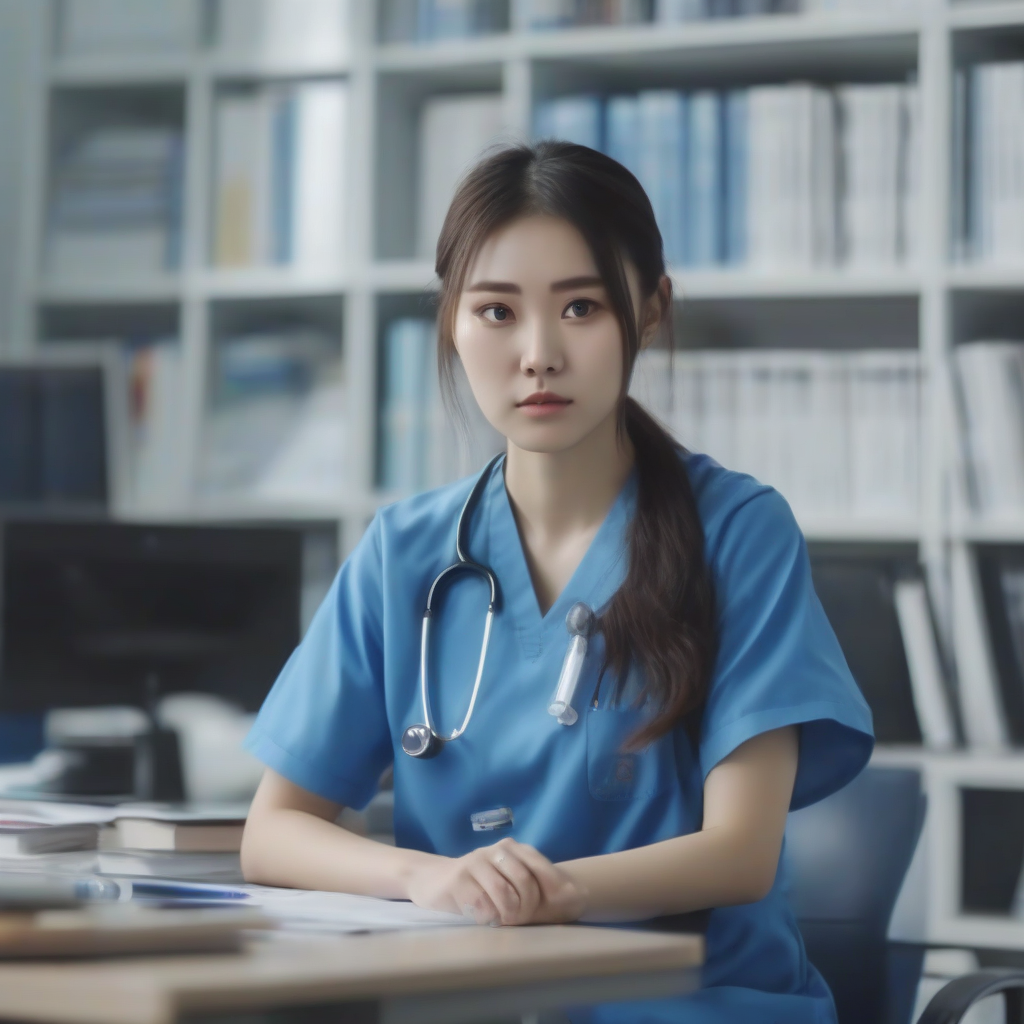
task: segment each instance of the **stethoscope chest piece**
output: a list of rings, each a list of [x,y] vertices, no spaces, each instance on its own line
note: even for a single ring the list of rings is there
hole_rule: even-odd
[[[402,747],[405,753],[413,757],[421,759],[429,759],[438,755],[445,744],[444,739],[424,724],[418,724],[408,727],[402,734]]]

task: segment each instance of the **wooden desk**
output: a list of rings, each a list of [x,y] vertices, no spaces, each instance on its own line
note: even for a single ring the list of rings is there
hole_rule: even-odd
[[[10,962],[0,965],[0,1019],[53,1024],[172,1024],[179,1021],[310,1024],[452,1024],[520,1014],[559,1006],[680,993],[696,988],[705,947],[702,936],[574,926],[549,926],[530,928],[464,928],[308,938],[292,937],[255,941],[242,953],[63,962]]]

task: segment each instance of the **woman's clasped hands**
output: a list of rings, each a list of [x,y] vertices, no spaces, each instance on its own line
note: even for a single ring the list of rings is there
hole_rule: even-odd
[[[408,898],[419,906],[471,917],[477,924],[514,925],[560,923],[578,920],[587,908],[586,892],[568,873],[531,846],[506,838],[491,846],[477,849],[459,858],[432,857],[413,870],[408,881]]]

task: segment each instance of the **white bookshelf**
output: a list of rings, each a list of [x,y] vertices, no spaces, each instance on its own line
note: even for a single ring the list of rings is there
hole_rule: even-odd
[[[967,35],[980,49],[1003,28],[1024,27],[1024,2],[978,3],[922,0],[919,14],[793,15],[669,25],[645,25],[537,32],[526,29],[518,2],[511,0],[511,31],[466,41],[378,44],[376,2],[353,0],[348,57],[334,62],[305,62],[217,51],[200,38],[204,0],[195,0],[196,42],[187,52],[69,57],[54,53],[56,2],[39,5],[47,47],[38,53],[25,159],[18,312],[12,345],[23,354],[47,343],[41,328],[48,310],[155,306],[173,308],[179,325],[187,388],[180,415],[187,456],[177,497],[158,513],[167,520],[303,520],[337,526],[341,554],[352,548],[378,505],[395,497],[374,486],[381,312],[437,290],[431,263],[415,256],[414,127],[420,104],[431,93],[500,91],[511,137],[529,138],[533,104],[546,97],[586,89],[620,90],[789,81],[902,80],[916,72],[921,102],[920,259],[914,266],[857,273],[835,269],[785,274],[722,271],[673,271],[677,299],[696,308],[745,304],[768,317],[774,303],[817,305],[822,335],[851,308],[909,321],[923,368],[921,513],[914,517],[863,519],[843,516],[805,520],[802,524],[810,541],[917,546],[941,617],[950,615],[950,550],[979,543],[1024,543],[1024,522],[976,523],[958,498],[959,462],[949,360],[961,304],[1018,298],[1024,309],[1024,268],[963,267],[950,261],[950,100],[954,55]],[[193,491],[218,303],[336,301],[347,389],[350,482],[343,501],[312,504],[198,500]],[[281,267],[222,270],[209,265],[213,108],[217,90],[225,84],[325,77],[344,79],[349,85],[348,166],[348,255],[343,265],[310,270]],[[59,97],[97,89],[174,91],[181,99],[186,146],[183,260],[179,270],[157,275],[52,279],[43,272],[41,256],[52,114]],[[971,757],[882,750],[876,758],[924,765],[932,798],[928,849],[957,849],[958,822],[941,790],[978,769]],[[941,862],[930,877],[942,909],[928,936],[937,941],[1024,948],[1024,926],[1008,921],[963,920],[950,910],[953,863]],[[1024,756],[999,751],[985,756],[993,774],[1024,789]],[[961,686],[972,686],[970,665],[960,664]]]

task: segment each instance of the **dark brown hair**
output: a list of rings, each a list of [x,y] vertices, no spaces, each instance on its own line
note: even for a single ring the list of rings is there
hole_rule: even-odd
[[[684,722],[693,734],[706,694],[717,648],[717,627],[712,577],[705,557],[703,528],[680,448],[670,435],[627,392],[642,337],[624,269],[627,260],[636,268],[644,298],[653,297],[665,272],[662,240],[649,199],[637,179],[619,163],[594,150],[570,143],[546,141],[530,146],[501,148],[481,161],[462,179],[449,209],[437,244],[436,271],[440,279],[438,366],[446,401],[455,404],[454,325],[457,306],[469,267],[484,241],[498,228],[522,216],[540,213],[562,218],[577,229],[588,244],[621,327],[623,367],[619,425],[634,445],[638,484],[636,511],[629,532],[629,564],[626,577],[599,621],[605,642],[605,667],[616,675],[619,695],[631,665],[641,670],[645,697],[652,701],[657,713],[630,741],[630,747],[641,747]]]

